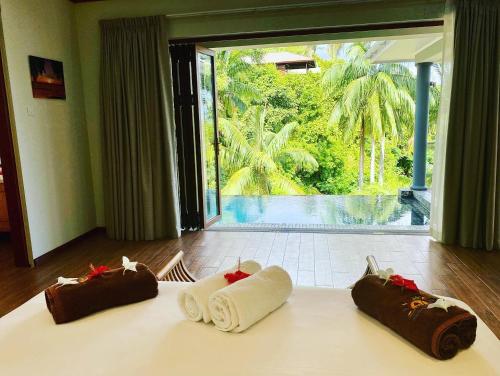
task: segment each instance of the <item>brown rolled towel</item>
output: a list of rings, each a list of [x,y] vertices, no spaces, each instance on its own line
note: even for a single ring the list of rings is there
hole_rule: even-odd
[[[379,321],[403,337],[428,354],[438,359],[444,360],[454,357],[460,349],[465,349],[471,346],[475,339],[477,323],[476,317],[467,311],[457,306],[450,306],[446,310],[439,308],[427,309],[428,305],[436,302],[438,298],[419,290],[414,291],[407,288],[395,285],[391,281],[387,282],[375,275],[369,275],[358,281],[352,290],[352,297],[358,308]]]
[[[146,265],[137,263],[135,271],[120,268],[106,271],[90,279],[85,278],[78,284],[65,285],[55,284],[45,290],[46,304],[54,319],[57,324],[73,321],[99,311],[109,308],[137,302],[156,297],[158,293],[158,283],[155,276]]]

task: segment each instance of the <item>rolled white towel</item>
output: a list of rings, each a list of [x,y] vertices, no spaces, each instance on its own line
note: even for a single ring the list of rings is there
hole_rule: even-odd
[[[223,288],[228,285],[228,281],[224,278],[224,274],[233,272],[237,270],[237,266],[229,269],[204,278],[192,284],[178,294],[178,302],[182,311],[189,320],[196,321],[202,320],[206,323],[210,322],[211,319],[208,307],[208,299],[211,294],[218,290]],[[254,261],[249,260],[241,263],[240,268],[244,273],[253,274],[261,270],[261,265]]]
[[[292,282],[290,277],[285,270],[277,266],[272,266],[258,272],[251,276],[228,286],[213,293],[209,298],[208,304],[212,320],[218,329],[224,331],[242,332],[252,325],[266,316],[273,311],[280,307],[288,298],[292,291]]]

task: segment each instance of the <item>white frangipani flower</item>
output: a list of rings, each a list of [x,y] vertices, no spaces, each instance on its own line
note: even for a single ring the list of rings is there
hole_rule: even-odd
[[[71,285],[78,284],[78,278],[66,278],[61,276],[57,278],[57,284],[61,286],[67,285]]]
[[[385,284],[390,278],[390,276],[394,274],[394,270],[392,268],[388,268],[384,270],[378,270],[377,273],[378,277],[384,280],[385,280]]]
[[[125,256],[123,256],[122,259],[122,265],[124,268],[123,274],[124,274],[126,270],[137,272],[136,265],[137,267],[137,262],[132,262]]]
[[[452,306],[456,306],[456,304],[455,304],[450,301],[443,298],[440,298],[435,301],[435,302],[428,305],[427,304],[427,309],[436,308],[438,308],[448,311],[448,308]]]

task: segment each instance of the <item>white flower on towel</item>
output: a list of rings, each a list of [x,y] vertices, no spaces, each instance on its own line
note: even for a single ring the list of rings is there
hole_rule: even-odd
[[[378,277],[386,281],[384,282],[386,283],[389,281],[390,277],[390,276],[394,274],[394,270],[392,268],[388,268],[385,270],[378,270],[377,273]]]
[[[136,268],[137,264],[137,262],[132,262],[125,256],[123,256],[122,259],[122,264],[124,268],[123,274],[125,274],[125,271],[128,270],[132,271],[137,272]]]
[[[428,305],[427,308],[428,309],[434,308],[438,308],[448,311],[448,308],[452,306],[456,306],[457,305],[443,298],[440,298],[435,301],[435,302]]]
[[[57,278],[57,284],[61,286],[67,285],[71,285],[78,284],[78,278],[66,278],[61,276]]]

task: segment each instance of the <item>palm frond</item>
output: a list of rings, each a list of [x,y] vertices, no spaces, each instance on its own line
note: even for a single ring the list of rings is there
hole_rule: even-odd
[[[249,167],[243,167],[231,175],[230,179],[229,179],[224,187],[221,192],[224,195],[239,195],[243,194],[248,186],[253,183],[253,178],[252,169]]]
[[[278,190],[278,194],[293,195],[301,195],[305,193],[304,189],[297,184],[297,183],[283,175],[277,173],[271,175],[270,178],[273,186],[273,190]]]
[[[299,124],[295,122],[286,124],[278,133],[277,132],[274,136],[266,146],[267,153],[271,156],[277,155],[284,146],[289,140],[293,132]]]
[[[279,156],[285,156],[289,158],[294,162],[296,170],[300,170],[309,167],[316,169],[320,166],[314,156],[307,151],[303,149],[297,148],[293,148],[291,149],[285,149]]]
[[[377,136],[381,135],[383,131],[382,118],[380,106],[379,95],[378,91],[374,91],[368,100],[368,107],[367,107],[369,119],[370,120],[369,124],[372,135],[376,135]]]
[[[383,107],[384,109],[383,114],[384,112],[384,124],[389,125],[389,129],[392,136],[394,138],[397,140],[401,135],[401,130],[398,126],[398,122],[397,124],[396,119],[393,107],[387,102],[385,102]],[[385,128],[383,132],[387,131]]]
[[[261,173],[272,172],[276,170],[277,168],[275,161],[265,152],[258,150],[254,150],[250,158],[250,164],[252,168]]]
[[[264,107],[260,106],[253,107],[254,115],[254,125],[253,129],[254,131],[255,145],[258,150],[263,150],[264,146],[265,132],[265,118],[266,112]]]
[[[342,107],[342,103],[341,101],[337,101],[336,103],[335,101],[329,120],[329,125],[338,124],[340,123],[343,114]]]
[[[380,93],[380,95],[384,100],[389,101],[393,104],[398,104],[399,97],[398,96],[398,89],[395,84],[391,76],[384,72],[378,72],[375,77],[375,84],[377,89]]]
[[[355,112],[365,105],[371,91],[372,82],[368,76],[362,76],[350,82],[346,88],[343,98],[343,108],[344,113],[350,115],[351,112]]]
[[[233,154],[237,155],[241,158],[247,158],[252,152],[252,148],[249,144],[246,137],[243,135],[235,124],[236,122],[235,120],[231,120],[220,118],[218,124],[223,137],[223,143],[227,148],[231,150]]]

